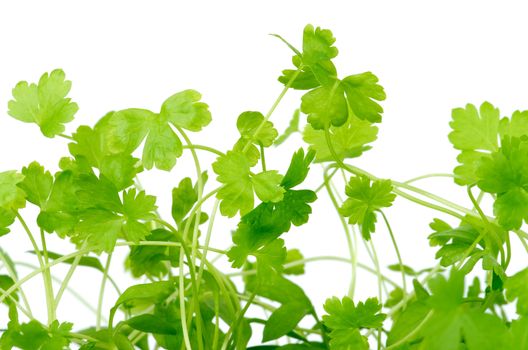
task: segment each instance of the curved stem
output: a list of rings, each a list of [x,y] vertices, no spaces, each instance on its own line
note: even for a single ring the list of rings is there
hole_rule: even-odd
[[[380,212],[388,230],[395,250],[400,268],[402,277],[402,284],[405,295],[407,293],[406,278],[404,271],[404,266],[398,246],[394,235],[390,224],[385,214],[381,209]]]
[[[404,344],[418,334],[418,333],[429,320],[432,316],[434,312],[431,309],[426,315],[420,323],[415,327],[405,336],[396,342],[385,348],[386,350],[395,349]]]
[[[11,264],[7,262],[6,256],[2,253],[4,252],[0,251],[0,259],[3,263],[7,271],[9,276],[10,276],[14,283],[17,283],[18,279],[16,272],[13,268]],[[19,289],[20,295],[27,311],[27,316],[31,319],[33,319],[32,311],[28,300],[27,297],[22,288]],[[16,302],[17,305],[18,303],[15,299],[11,297],[11,300]]]
[[[225,153],[222,152],[214,148],[207,146],[203,145],[191,144],[186,144],[188,145],[183,145],[184,150],[185,149],[193,150],[200,150],[209,152],[214,154],[218,156],[225,156]]]
[[[351,263],[350,258],[339,257],[335,256],[318,256],[296,260],[289,263],[284,264],[284,269],[287,269],[301,265],[312,262],[323,261],[332,261],[343,262],[349,264]],[[225,275],[231,277],[240,276],[244,276],[255,275],[257,272],[256,268],[251,270],[246,270],[227,274]],[[378,275],[376,271],[367,265],[360,262],[356,264],[360,268],[373,274]],[[382,274],[381,276],[383,280],[391,285],[396,288],[400,288],[400,285],[388,277]]]
[[[55,301],[54,305],[55,311],[56,312],[63,294],[67,287],[71,278],[72,278],[73,274],[80,262],[83,256],[84,255],[78,255],[74,260],[60,286],[59,290],[56,295],[55,297]],[[86,247],[86,242],[82,245],[82,249]]]
[[[454,175],[449,173],[429,173],[431,174],[427,174],[415,177],[410,179],[403,182],[404,184],[408,184],[424,179],[439,177],[454,178]]]
[[[347,224],[344,218],[339,212],[339,205],[331,187],[331,179],[329,181],[326,169],[324,174],[325,180],[325,186],[330,199],[335,209],[345,233],[348,248],[350,256],[350,261],[352,269],[351,274],[351,281],[349,286],[348,295],[351,299],[353,299],[355,291],[356,276],[355,269],[357,262],[354,249],[352,243],[350,232]]]
[[[106,283],[111,262],[112,254],[113,253],[109,253],[108,255],[106,264],[103,273],[98,300],[97,307],[96,325],[96,329],[98,332],[101,328],[102,308],[103,304],[104,294]]]
[[[290,89],[293,83],[300,73],[302,69],[298,68],[294,73],[277,98],[274,102],[270,109],[265,116],[263,120],[259,125],[254,132],[252,136],[247,142],[242,151],[242,154],[246,152],[253,141],[256,135],[260,132],[275,110],[276,108],[283,98],[288,90]]]
[[[51,279],[49,277],[49,270],[44,269],[42,270],[44,286],[46,298],[46,302],[48,318],[48,327],[56,318],[54,310],[54,297],[51,283]],[[41,268],[50,264],[44,261],[42,255],[38,246],[28,226],[18,211],[15,215],[23,227],[24,231],[26,232],[34,250]]]

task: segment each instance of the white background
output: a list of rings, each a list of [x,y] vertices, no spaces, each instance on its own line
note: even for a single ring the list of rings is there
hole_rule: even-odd
[[[76,120],[67,127],[70,134],[80,124],[92,124],[107,111],[135,107],[157,110],[165,98],[188,87],[201,91],[213,114],[213,121],[202,135],[193,135],[193,141],[227,151],[236,136],[235,120],[239,113],[246,110],[267,111],[283,87],[276,81],[281,69],[291,68],[291,51],[268,33],[279,33],[300,48],[303,27],[308,23],[333,30],[340,53],[335,61],[341,76],[369,71],[377,75],[387,94],[384,117],[374,148],[354,163],[379,176],[402,180],[430,172],[450,172],[455,165],[456,154],[447,140],[451,108],[487,100],[500,108],[504,116],[518,109],[526,109],[528,92],[527,8],[521,2],[495,1],[218,1],[4,1],[0,2],[0,134],[1,170],[19,169],[35,159],[54,171],[59,158],[68,152],[63,139],[45,139],[36,126],[23,124],[7,116],[7,103],[11,96],[11,88],[20,80],[37,81],[41,73],[61,67],[73,83],[71,97],[80,105]],[[434,264],[434,250],[427,244],[428,224],[436,214],[399,198],[388,212],[406,263],[420,269]],[[286,235],[288,248],[299,247],[306,256],[333,255],[347,256],[344,234],[325,197],[314,208],[311,223]],[[307,275],[297,280],[308,292],[319,309],[326,297],[346,294],[350,268],[338,261],[307,265]],[[156,172],[142,174],[141,178],[148,192],[161,196],[159,203],[162,213],[168,213],[170,189],[183,177],[194,174],[189,162],[184,159],[169,173]],[[24,253],[30,246],[20,227],[15,226],[13,232],[0,240],[0,245],[17,260],[35,261],[34,257]],[[59,311],[59,319],[75,322],[78,327],[94,324],[94,315],[67,296]],[[450,179],[433,179],[420,183],[424,188],[466,204],[465,189],[455,186]],[[72,283],[79,285],[81,294],[95,305],[101,274],[80,269]],[[271,119],[280,131],[285,128],[293,111],[299,104],[301,93],[291,91]],[[397,262],[386,231],[380,223],[374,239],[383,266]],[[301,145],[297,135],[285,144],[283,152],[269,151],[269,167],[284,170],[291,152]],[[218,220],[213,246],[227,248],[236,220]],[[358,283],[357,300],[377,295],[376,280],[362,273]],[[32,297],[44,299],[39,279],[28,284],[27,292]],[[120,248],[111,271],[115,275],[121,274],[124,249]],[[71,251],[72,247],[53,242],[51,248],[63,253]],[[109,287],[107,306],[115,301],[116,296]],[[316,187],[322,180],[312,175],[309,186]],[[45,308],[34,304],[44,322]],[[123,287],[128,283],[126,276],[118,279]],[[210,163],[215,159],[204,154],[204,161]],[[30,218],[35,212],[28,208],[25,215]],[[363,252],[362,261],[371,263]],[[66,270],[58,268],[57,277]]]

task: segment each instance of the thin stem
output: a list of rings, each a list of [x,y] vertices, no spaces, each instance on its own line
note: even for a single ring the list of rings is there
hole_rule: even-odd
[[[188,145],[183,145],[184,150],[185,149],[193,150],[200,150],[209,152],[214,154],[218,156],[225,156],[225,153],[222,152],[214,148],[208,146],[202,145],[190,144],[186,144]]]
[[[70,294],[95,315],[97,314],[97,312],[96,308],[79,294],[72,288],[70,286],[66,286],[66,288],[65,288]],[[21,266],[26,267],[32,270],[38,269],[39,268],[35,265],[19,261],[15,263]],[[52,280],[58,284],[61,285],[64,281],[53,275],[51,275]],[[103,317],[103,322],[107,322],[107,318]],[[120,294],[122,293],[117,293]]]
[[[54,310],[54,299],[53,292],[50,279],[48,276],[47,270],[43,268],[43,279],[45,291],[46,298],[46,302],[48,318],[48,327],[56,318]],[[49,265],[49,263],[44,261],[42,255],[38,246],[28,226],[20,214],[16,211],[16,216],[19,221],[23,227],[29,238],[38,260],[40,266],[43,267]]]
[[[454,176],[453,174],[445,173],[430,173],[432,174],[427,174],[415,177],[403,182],[404,184],[408,184],[424,179],[439,177],[454,178]]]
[[[245,314],[251,305],[253,301],[256,296],[256,293],[252,293],[243,309],[240,310],[236,318],[234,323],[232,324],[231,325],[226,333],[223,344],[222,345],[221,350],[226,350],[232,334],[234,330],[238,328],[238,326],[242,319]]]
[[[105,288],[112,257],[112,253],[109,253],[107,259],[105,267],[103,273],[98,300],[97,308],[96,325],[96,329],[98,332],[101,328],[101,323],[102,311],[104,295]]]
[[[296,260],[289,263],[284,264],[284,269],[286,269],[302,265],[308,263],[312,262],[325,261],[334,261],[348,263],[346,264],[351,264],[350,258],[339,257],[335,256],[316,256],[318,257],[313,257]],[[230,273],[225,275],[229,277],[255,275],[257,272],[256,268],[251,270],[247,270]],[[378,275],[376,271],[367,265],[360,262],[356,264],[360,268],[373,274]],[[388,277],[382,274],[383,280],[391,285],[396,288],[400,288],[400,285]]]
[[[0,252],[0,258],[4,265],[7,270],[9,276],[10,276],[14,283],[17,283],[18,279],[16,272],[8,262],[6,258],[2,252]],[[23,302],[28,313],[28,318],[33,319],[32,311],[28,300],[27,297],[22,288],[20,288],[19,291]],[[16,301],[13,297],[11,299]]]
[[[244,147],[242,153],[246,152],[253,141],[256,135],[260,132],[275,110],[276,108],[292,85],[295,80],[301,72],[301,70],[299,67],[294,73],[273,104],[261,123],[259,125],[252,136],[248,141]]]
[[[262,170],[264,173],[266,170],[266,165],[265,154],[265,150],[264,146],[260,143],[259,144],[260,150],[260,154]]]
[[[329,180],[325,169],[324,178],[325,176],[325,186],[330,199],[335,209],[345,233],[348,248],[350,256],[350,261],[352,269],[351,272],[351,281],[349,285],[348,295],[352,300],[354,295],[355,291],[356,276],[355,269],[357,262],[355,255],[355,251],[353,247],[350,232],[347,224],[344,218],[339,211],[339,205],[331,187],[331,180]]]
[[[388,230],[395,250],[400,268],[402,277],[402,284],[405,295],[407,293],[406,278],[404,271],[404,266],[398,246],[394,235],[390,224],[385,214],[381,209],[380,212]]]
[[[202,276],[205,265],[205,260],[207,260],[207,254],[209,250],[209,245],[215,218],[219,205],[219,200],[217,199],[214,203],[209,219],[209,222],[204,245],[198,273],[198,281],[201,281]]]
[[[68,135],[61,133],[56,135],[63,138],[64,138],[68,140],[74,140],[74,138]]]
[[[434,311],[430,310],[426,315],[419,324],[412,329],[408,334],[396,342],[385,348],[386,350],[395,349],[401,345],[405,344],[407,341],[411,340],[414,336],[418,334],[418,333],[429,320],[433,315]]]
[[[78,266],[83,256],[84,255],[78,255],[74,260],[60,286],[59,290],[56,295],[55,298],[55,312],[56,312],[63,294],[67,287],[72,277],[74,272]],[[81,248],[85,248],[87,244],[86,245],[86,241]]]

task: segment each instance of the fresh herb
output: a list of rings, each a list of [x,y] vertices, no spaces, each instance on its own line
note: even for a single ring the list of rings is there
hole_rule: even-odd
[[[187,90],[173,94],[162,103],[159,111],[134,108],[108,112],[93,126],[81,126],[69,134],[65,130],[79,108],[68,95],[72,86],[61,69],[43,74],[37,83],[18,82],[8,105],[8,114],[19,121],[36,124],[46,138],[59,138],[67,151],[54,174],[35,161],[19,170],[0,171],[0,234],[7,240],[27,240],[28,261],[36,259],[37,265],[23,261],[13,262],[5,250],[0,250],[1,349],[54,350],[70,349],[214,349],[326,349],[337,350],[368,349],[528,349],[528,270],[510,271],[514,245],[521,245],[528,253],[528,234],[521,229],[528,220],[528,111],[515,111],[511,117],[501,117],[499,110],[488,102],[453,109],[449,139],[459,153],[452,177],[472,203],[471,209],[413,185],[416,180],[447,174],[423,175],[405,182],[379,178],[354,165],[353,160],[368,151],[377,137],[385,93],[374,73],[366,72],[340,77],[333,61],[338,54],[332,31],[308,25],[304,30],[301,49],[275,34],[293,53],[293,68],[283,70],[278,80],[285,87],[268,112],[243,111],[235,121],[239,135],[227,150],[218,150],[204,142],[193,143],[187,133],[200,131],[211,123],[211,112],[198,91]],[[391,208],[398,197],[433,210],[443,218],[431,218],[431,232],[404,232],[416,239],[427,239],[436,250],[437,266],[414,268],[405,264],[390,223]],[[305,257],[297,248],[285,246],[288,234],[303,235],[318,200],[327,197],[343,229],[343,240],[349,251],[349,257]],[[313,305],[310,290],[304,291],[292,276],[310,275],[309,263],[324,260],[349,262],[351,275],[335,277],[350,279],[349,289],[329,296],[324,305]],[[173,172],[178,158],[190,156],[195,168],[172,189],[171,218],[161,217],[156,198],[140,185],[139,178],[153,168]],[[72,277],[87,267],[102,275],[96,305],[92,306],[75,292]],[[303,90],[299,106],[281,136],[271,120],[277,106],[290,90]],[[57,317],[63,294],[72,292],[85,319],[93,318],[93,327],[83,329]],[[292,153],[290,164],[265,163],[270,147],[286,149],[285,142],[293,133],[301,133],[305,144]],[[47,320],[32,312],[36,302],[26,294],[27,282],[41,275],[46,303]],[[138,282],[122,287],[112,275],[113,252],[126,250],[125,269]],[[371,297],[360,301],[354,292],[364,282],[357,280],[358,268],[373,274],[379,282]],[[383,270],[374,242],[383,239],[392,243],[397,258]],[[224,250],[210,246],[212,234],[232,229],[232,244]],[[46,243],[51,234],[75,244],[75,250],[59,252]],[[108,287],[120,293],[109,309],[104,308]],[[218,228],[214,220],[218,213],[230,219],[231,226]],[[359,245],[364,245],[372,264],[359,262]],[[316,179],[319,164],[323,166],[323,178],[317,188],[307,178]],[[67,274],[61,280],[55,275],[57,265],[67,266]],[[233,269],[220,270],[215,259],[224,259]],[[203,151],[216,156],[210,165],[202,160]],[[28,275],[20,275],[19,267],[34,268]],[[484,201],[493,202],[493,211],[480,204]],[[389,274],[397,274],[401,280],[395,283]],[[322,239],[337,232],[321,232]],[[95,314],[84,314],[85,305]]]

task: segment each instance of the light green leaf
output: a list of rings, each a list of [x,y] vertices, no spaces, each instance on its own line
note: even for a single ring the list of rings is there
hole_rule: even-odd
[[[162,105],[160,115],[164,119],[166,119],[176,126],[192,131],[199,131],[210,123],[211,119],[211,114],[208,109],[208,105],[202,102],[199,102],[201,98],[201,94],[194,90],[184,90],[169,97]]]
[[[65,79],[65,75],[62,70],[57,69],[49,73],[44,73],[37,84],[29,84],[25,81],[19,82],[15,87],[12,92],[14,99],[8,102],[9,115],[21,121],[29,123],[36,123],[46,137],[52,137],[65,131],[64,124],[73,120],[75,114],[78,110],[77,104],[71,101],[71,99],[66,97],[71,88],[71,82]]]
[[[254,187],[255,192],[259,199],[265,202],[278,202],[282,200],[284,195],[285,189],[280,185],[283,178],[283,176],[272,170],[259,173],[251,177],[251,181]]]
[[[367,120],[373,123],[381,122],[382,118],[383,108],[375,101],[383,101],[386,97],[383,87],[378,84],[378,79],[372,72],[367,72],[349,76],[341,80],[346,94],[348,105],[353,112],[355,116],[362,120]]]
[[[339,127],[330,127],[329,132],[331,136],[332,145],[337,155],[341,159],[359,157],[365,151],[371,148],[368,144],[377,139],[378,128],[365,120],[361,120],[351,114],[346,123]],[[315,161],[320,162],[333,161],[334,159],[331,153],[323,130],[315,130],[312,126],[308,125],[304,128],[303,137],[304,141],[310,145],[310,149],[316,152]]]

